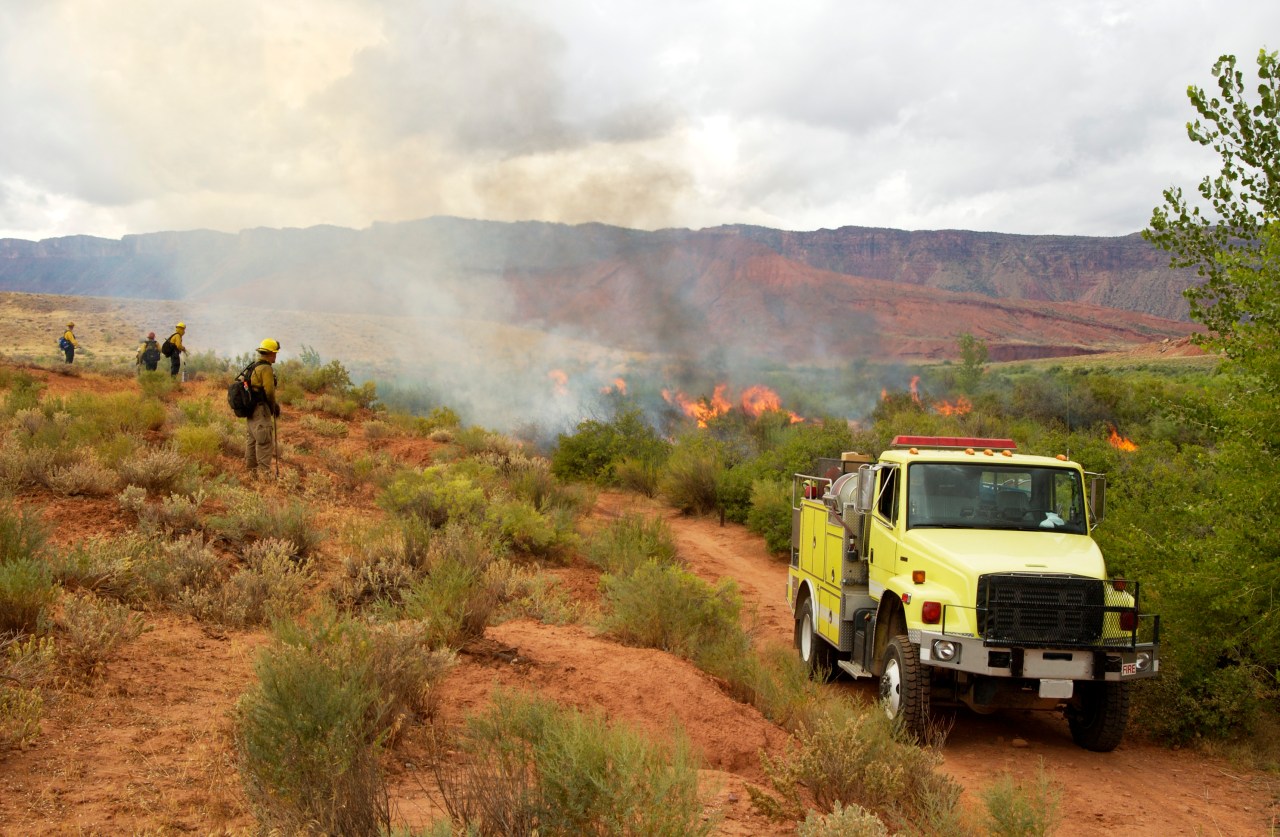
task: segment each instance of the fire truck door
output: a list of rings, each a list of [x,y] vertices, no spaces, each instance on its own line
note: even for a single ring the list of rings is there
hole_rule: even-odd
[[[881,469],[878,476],[876,491],[876,500],[868,530],[868,553],[870,560],[869,575],[871,597],[878,599],[888,580],[898,573],[899,531],[897,524],[899,519],[899,474],[896,466]]]

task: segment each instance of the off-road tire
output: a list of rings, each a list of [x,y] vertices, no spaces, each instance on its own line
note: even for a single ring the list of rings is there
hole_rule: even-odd
[[[831,646],[817,632],[814,622],[812,601],[807,595],[801,602],[796,612],[795,629],[795,644],[801,660],[805,667],[810,678],[823,682],[829,679],[832,673],[832,661]]]
[[[1127,724],[1130,702],[1130,683],[1111,681],[1107,682],[1077,681],[1076,686],[1076,699],[1068,708],[1066,714],[1073,741],[1082,748],[1096,752],[1111,752],[1122,740]]]
[[[928,669],[921,664],[917,648],[905,634],[897,634],[890,639],[882,657],[882,671],[879,688],[880,700],[890,718],[902,725],[903,730],[919,741],[926,741],[929,721],[930,681]]]

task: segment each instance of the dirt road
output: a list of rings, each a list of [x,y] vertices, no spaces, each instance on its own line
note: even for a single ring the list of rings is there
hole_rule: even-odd
[[[1018,776],[1033,775],[1041,764],[1061,792],[1062,834],[1101,835],[1117,832],[1146,835],[1273,835],[1280,822],[1280,787],[1274,777],[1241,769],[1191,750],[1175,750],[1131,736],[1110,754],[1093,753],[1074,746],[1064,720],[1043,713],[1023,712],[982,716],[960,709],[944,750],[944,768],[966,788],[967,804],[975,804],[979,793],[1003,770]],[[598,502],[599,513],[610,517],[630,512],[662,516],[669,522],[681,552],[693,572],[711,582],[727,576],[736,580],[745,604],[758,615],[759,641],[790,640],[794,624],[785,600],[786,566],[766,552],[761,539],[734,525],[721,527],[716,520],[682,517],[672,510],[633,495],[605,493]],[[832,685],[874,700],[873,682],[842,680]]]

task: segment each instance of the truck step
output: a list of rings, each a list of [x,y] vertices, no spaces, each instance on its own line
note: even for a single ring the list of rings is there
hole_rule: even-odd
[[[837,667],[851,676],[855,678],[869,678],[875,676],[870,672],[857,663],[852,661],[841,660],[837,662]]]

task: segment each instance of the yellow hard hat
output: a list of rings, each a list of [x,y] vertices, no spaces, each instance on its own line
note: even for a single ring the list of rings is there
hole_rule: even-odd
[[[184,322],[178,322],[175,328],[178,330],[185,330],[186,327]]]
[[[260,344],[258,348],[258,352],[268,352],[275,353],[280,350],[280,345],[276,340],[269,338],[265,338]]]
[[[75,325],[74,322],[68,322],[67,324],[67,328],[74,328]]]

